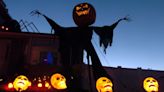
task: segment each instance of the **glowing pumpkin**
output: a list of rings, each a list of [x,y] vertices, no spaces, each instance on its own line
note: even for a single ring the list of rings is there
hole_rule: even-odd
[[[22,75],[21,75],[17,77],[16,78],[13,83],[13,85],[16,91],[22,91],[27,90],[28,87],[31,86],[31,83],[26,76]]]
[[[96,18],[96,12],[94,8],[91,4],[87,3],[81,3],[77,5],[76,5],[73,10],[73,17],[75,24],[81,27],[88,26],[94,23]]]
[[[96,82],[96,88],[98,92],[113,92],[113,87],[112,89],[113,85],[113,84],[111,80],[106,77],[100,77]]]
[[[51,77],[50,81],[52,86],[56,89],[66,89],[67,87],[66,82],[66,78],[62,75],[58,73],[54,74],[51,76]]]
[[[147,77],[147,79],[146,77],[143,83],[143,86],[146,92],[158,92],[159,85],[157,80],[155,78],[151,77]]]

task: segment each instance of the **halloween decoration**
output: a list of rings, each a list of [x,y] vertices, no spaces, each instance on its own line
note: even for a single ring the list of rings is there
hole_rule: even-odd
[[[31,83],[26,76],[22,75],[21,75],[17,77],[16,78],[13,83],[13,85],[16,91],[22,91],[27,90],[28,87],[31,86]]]
[[[112,89],[113,85],[113,84],[111,80],[106,77],[100,77],[96,82],[96,88],[98,92],[113,92],[113,87]]]
[[[60,89],[58,90],[62,89],[66,89],[67,87],[66,82],[66,78],[62,75],[58,73],[52,75],[50,80],[51,84],[55,89]]]
[[[45,80],[45,85],[43,85],[49,89],[51,88],[50,84],[46,81]]]
[[[33,85],[39,88],[40,88],[47,89],[45,88],[50,89],[51,87],[50,83],[49,85],[50,80],[49,76],[43,75],[45,76],[39,76],[34,78],[33,81]]]
[[[146,92],[158,92],[159,85],[157,80],[155,78],[151,77],[147,77],[147,79],[146,77],[143,83],[143,86]]]
[[[96,13],[94,8],[91,4],[87,3],[83,3],[76,5],[73,10],[73,17],[74,21],[76,24],[77,25],[81,27],[84,26],[82,27],[87,26],[88,26],[94,23],[96,18]]]
[[[39,88],[42,87],[42,83],[38,83],[37,85]]]
[[[11,83],[9,83],[8,86],[9,89],[13,88],[13,84]]]
[[[66,74],[65,74],[67,79],[71,78],[71,76],[75,76],[74,78],[76,85],[73,84],[75,83],[71,83],[69,84],[71,89],[76,88],[80,88],[81,86],[81,84],[76,84],[81,82],[76,79],[75,79],[77,75],[80,75],[79,72],[74,73],[72,70],[71,66],[73,65],[82,64],[83,62],[83,51],[84,49],[87,53],[88,64],[89,66],[89,56],[91,56],[93,73],[96,81],[99,77],[104,76],[109,78],[112,79],[109,75],[104,69],[93,46],[93,45],[91,42],[93,31],[97,33],[99,35],[100,39],[100,43],[101,47],[103,44],[104,48],[104,52],[106,52],[106,48],[110,45],[110,47],[112,43],[113,33],[114,28],[117,26],[120,21],[125,20],[129,20],[129,18],[127,17],[122,18],[110,26],[99,27],[91,26],[91,24],[93,24],[95,22],[96,14],[95,10],[91,4],[85,3],[80,3],[74,7],[73,14],[73,18],[78,27],[63,27],[57,24],[56,22],[49,18],[45,15],[36,10],[35,10],[30,13],[35,14],[42,15],[47,21],[55,32],[55,35],[59,36],[60,44],[58,45],[60,45],[59,49],[61,58],[61,62],[64,68]],[[78,79],[82,79],[83,78],[81,78]]]

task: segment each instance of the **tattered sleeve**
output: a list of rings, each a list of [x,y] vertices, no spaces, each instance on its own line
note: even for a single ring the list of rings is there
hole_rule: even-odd
[[[108,46],[112,46],[113,36],[113,32],[115,28],[117,25],[121,20],[119,20],[110,26],[99,27],[95,27],[94,30],[98,35],[100,40],[100,46],[102,46],[103,44],[104,50],[105,54],[106,53],[106,49]]]

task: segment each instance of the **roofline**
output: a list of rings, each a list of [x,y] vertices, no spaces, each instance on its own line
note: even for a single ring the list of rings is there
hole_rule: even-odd
[[[0,38],[26,38],[33,37],[37,37],[41,38],[39,37],[44,38],[57,38],[59,37],[53,34],[45,33],[39,33],[25,32],[8,32],[0,31]]]

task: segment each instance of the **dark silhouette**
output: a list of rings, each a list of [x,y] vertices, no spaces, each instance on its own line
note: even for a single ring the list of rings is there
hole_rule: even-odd
[[[96,14],[94,9],[93,6],[87,3],[82,3],[75,6],[73,12],[73,18],[78,27],[63,27],[57,24],[56,22],[49,18],[45,15],[36,10],[31,12],[32,14],[36,14],[41,15],[45,18],[52,28],[53,29],[55,30],[55,35],[59,36],[60,46],[59,50],[62,58],[61,59],[62,65],[64,66],[66,75],[66,78],[71,78],[72,74],[73,76],[73,71],[71,67],[72,65],[81,64],[83,63],[83,50],[86,50],[87,54],[88,61],[89,63],[89,56],[91,57],[92,63],[93,73],[96,81],[99,77],[105,76],[111,79],[112,79],[104,69],[92,44],[91,41],[92,35],[94,30],[100,37],[100,46],[104,45],[104,52],[108,46],[109,45],[111,46],[112,43],[113,33],[114,28],[117,26],[120,21],[124,20],[128,20],[128,18],[126,17],[120,19],[116,22],[110,26],[96,27],[98,26],[89,26],[94,23],[96,17],[95,13]],[[79,76],[74,76],[74,80],[73,85],[70,81],[69,85],[71,85],[71,88],[78,88],[76,89],[80,88],[80,80]],[[74,87],[73,86],[74,83]]]
[[[6,7],[6,5],[3,0],[0,0],[0,15],[2,19],[0,22],[0,27],[1,25],[0,31],[4,31],[15,32],[21,32],[20,25],[17,20],[14,19],[9,15],[8,10]]]

